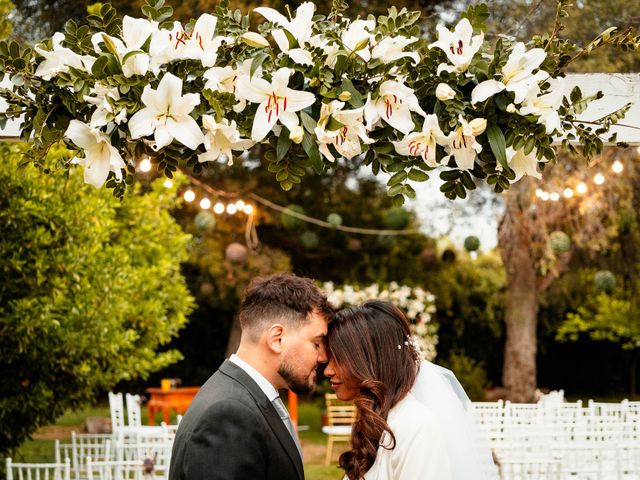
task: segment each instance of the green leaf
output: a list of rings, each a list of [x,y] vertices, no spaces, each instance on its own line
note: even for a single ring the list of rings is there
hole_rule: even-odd
[[[403,170],[396,173],[392,176],[390,178],[387,183],[388,186],[393,186],[405,181],[408,176],[407,171]]]
[[[347,101],[352,107],[357,108],[364,106],[364,101],[362,96],[354,86],[350,79],[345,77],[342,82],[341,88],[343,91],[347,91],[351,94],[351,98]]]
[[[259,51],[253,58],[251,63],[250,70],[250,78],[252,78],[257,70],[264,62],[270,55],[267,53],[263,51]]]
[[[317,123],[310,115],[303,111],[301,111],[300,114],[302,123],[306,131],[313,135]]]
[[[333,116],[331,116],[327,125],[326,129],[332,131],[341,130],[344,126],[344,124],[335,119]]]
[[[395,195],[392,200],[392,203],[394,207],[401,207],[404,205],[405,201],[405,199],[403,195],[399,194],[400,195]]]
[[[282,29],[284,32],[286,36],[289,43],[289,48],[292,49],[297,47],[298,46],[298,42],[296,38],[286,29]]]
[[[291,146],[292,142],[289,137],[290,131],[285,127],[283,127],[277,141],[276,153],[277,153],[276,157],[278,161],[282,160],[289,150]]]
[[[487,135],[490,145],[492,151],[497,161],[501,164],[504,169],[509,168],[506,156],[506,144],[504,135],[502,131],[498,125],[492,122],[487,129]]]
[[[409,171],[408,176],[409,180],[411,180],[417,182],[423,182],[429,179],[429,175],[426,173],[420,170],[413,168]]]
[[[302,146],[305,152],[308,156],[311,161],[315,172],[319,174],[323,172],[324,166],[319,149],[317,144],[314,140],[313,136],[307,132],[305,132],[302,143]]]

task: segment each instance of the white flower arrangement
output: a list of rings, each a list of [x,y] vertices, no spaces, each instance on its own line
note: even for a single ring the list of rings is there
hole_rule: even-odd
[[[222,160],[232,163],[232,154],[262,143],[266,164],[286,191],[311,169],[320,174],[341,156],[348,161],[361,154],[376,175],[381,169],[392,174],[387,186],[396,206],[416,193],[409,182],[428,180],[431,169],[442,167],[443,193],[449,198],[463,197],[483,178],[499,193],[524,175],[538,176],[545,163],[556,157],[551,145],[555,135],[581,142],[588,157],[602,150],[600,137],[621,114],[604,117],[599,131],[583,125],[576,134],[571,132],[575,120],[573,104],[586,104],[578,89],[569,100],[562,96],[562,74],[567,62],[563,50],[572,47],[564,40],[536,38],[533,46],[501,40],[491,46],[484,40],[482,21],[488,14],[486,5],[472,6],[452,30],[440,24],[435,42],[426,42],[419,26],[420,13],[390,7],[388,15],[355,20],[346,19],[337,5],[329,17],[316,15],[314,2],[304,2],[289,17],[264,6],[252,11],[266,22],[250,32],[249,16],[229,10],[225,0],[216,10],[186,24],[169,20],[173,12],[159,0],[149,0],[143,11],[148,18],[118,18],[112,7],[105,5],[82,26],[69,21],[64,30],[32,49],[0,41],[0,66],[14,86],[0,92],[9,105],[0,122],[22,116],[22,138],[35,141],[29,158],[36,163],[60,139],[78,152],[75,162],[92,169],[86,180],[98,187],[106,182],[119,196],[134,179],[136,160],[147,154],[168,177],[179,167],[199,172],[207,162]]]
[[[433,360],[437,354],[436,347],[438,342],[437,327],[432,321],[432,316],[436,312],[435,301],[435,296],[429,292],[419,287],[414,288],[393,282],[382,288],[376,283],[363,287],[346,284],[341,287],[337,287],[331,282],[325,282],[320,286],[327,296],[329,302],[333,307],[338,309],[343,307],[360,305],[368,300],[382,300],[391,302],[405,313],[410,322],[412,333],[417,339],[419,349],[426,360]]]

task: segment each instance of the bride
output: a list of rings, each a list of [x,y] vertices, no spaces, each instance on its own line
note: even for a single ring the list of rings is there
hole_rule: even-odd
[[[402,312],[391,303],[380,301],[370,301],[358,307],[341,310],[330,324],[327,339],[329,362],[324,371],[339,399],[354,401],[358,414],[352,430],[351,448],[340,456],[339,463],[349,480],[475,480],[495,478],[490,451],[475,433],[469,400],[452,372],[421,359],[420,351],[411,340],[408,321]]]

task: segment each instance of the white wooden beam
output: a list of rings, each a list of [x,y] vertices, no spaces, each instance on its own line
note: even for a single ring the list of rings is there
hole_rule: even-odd
[[[626,142],[631,144],[640,145],[640,73],[624,74],[616,74],[598,73],[596,74],[568,74],[565,83],[565,96],[569,95],[574,86],[579,86],[584,96],[594,95],[598,90],[603,91],[604,97],[591,103],[585,112],[579,115],[580,119],[586,121],[596,120],[620,108],[631,101],[633,105],[620,124],[613,127],[612,132],[617,132],[617,140]],[[20,135],[19,128],[20,120],[9,121],[5,129],[0,130],[0,140],[17,140]],[[3,88],[11,88],[11,84],[6,77],[0,84]],[[7,107],[5,101],[0,99],[0,111]]]

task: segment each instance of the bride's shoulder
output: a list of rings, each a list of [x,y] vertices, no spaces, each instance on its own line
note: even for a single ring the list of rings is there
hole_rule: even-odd
[[[393,407],[389,414],[389,421],[391,429],[400,428],[412,430],[437,425],[437,419],[433,410],[423,403],[419,401],[413,394],[409,393]]]

